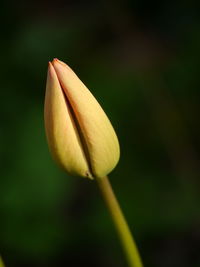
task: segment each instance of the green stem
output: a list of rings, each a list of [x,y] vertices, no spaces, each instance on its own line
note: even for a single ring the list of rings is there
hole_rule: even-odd
[[[110,183],[107,176],[103,178],[97,178],[96,180],[100,189],[111,216],[114,224],[118,233],[125,254],[130,267],[141,267],[143,266],[137,247],[135,242],[131,234],[130,230],[117,200],[115,196]]]
[[[0,267],[5,267],[5,266],[1,257],[0,258]]]

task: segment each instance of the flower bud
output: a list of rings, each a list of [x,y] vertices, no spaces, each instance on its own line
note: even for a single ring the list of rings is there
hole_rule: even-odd
[[[54,59],[52,63],[49,63],[45,100],[45,108],[44,112],[46,133],[49,147],[54,158],[68,173],[90,178],[103,177],[107,175],[116,165],[119,159],[119,145],[117,137],[113,128],[109,120],[101,107],[95,98],[77,76],[64,62]]]

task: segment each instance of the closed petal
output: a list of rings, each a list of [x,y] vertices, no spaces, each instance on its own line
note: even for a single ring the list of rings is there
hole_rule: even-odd
[[[52,62],[57,75],[59,81],[71,105],[77,119],[86,144],[90,160],[90,164],[92,171],[93,175],[97,177],[103,177],[109,173],[116,165],[119,159],[119,154],[120,152],[118,140],[114,130],[108,118],[101,107],[97,101],[94,97],[82,82],[72,70],[64,63],[56,59]]]
[[[44,112],[46,133],[50,150],[53,156],[57,162],[61,165],[71,174],[73,174],[91,178],[88,164],[79,136],[73,117],[63,91],[58,80],[56,73],[51,63],[49,63],[46,92],[45,99],[45,108]]]

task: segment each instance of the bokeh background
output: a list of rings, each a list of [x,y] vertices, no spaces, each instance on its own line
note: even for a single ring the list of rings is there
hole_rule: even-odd
[[[95,182],[69,176],[57,167],[49,153],[45,138],[43,118],[43,107],[47,67],[47,62],[56,57],[68,63],[90,89],[101,104],[111,120],[118,135],[121,146],[121,158],[117,167],[109,177],[135,237],[145,265],[149,267],[200,267],[200,173],[199,169],[200,151],[200,126],[199,122],[200,102],[200,22],[197,2],[193,0],[187,1],[138,1],[124,0],[70,1],[9,1],[1,2],[0,17],[1,39],[0,45],[1,57],[0,75],[1,99],[0,111],[1,115],[0,145],[1,159],[0,192],[0,252],[7,267],[28,266],[32,267],[71,266],[104,267],[108,266],[123,267],[127,265],[110,218]]]

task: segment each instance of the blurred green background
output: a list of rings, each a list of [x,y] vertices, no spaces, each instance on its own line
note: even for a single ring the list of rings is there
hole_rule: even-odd
[[[1,118],[0,145],[1,151],[0,200],[0,251],[7,267],[28,266],[32,267],[71,266],[104,267],[108,266],[123,267],[127,265],[110,218],[95,182],[69,176],[57,167],[49,153],[44,132],[43,109],[47,67],[47,62],[57,57],[70,65],[99,101],[111,120],[120,140],[121,150],[121,158],[117,167],[109,177],[135,237],[145,265],[151,267],[200,267],[200,179],[199,161],[200,157],[200,126],[199,122],[200,102],[200,22],[197,1],[162,1],[158,2],[122,0],[72,1],[9,1],[1,3],[0,16],[1,40],[0,44],[1,54],[1,104],[0,108]]]

